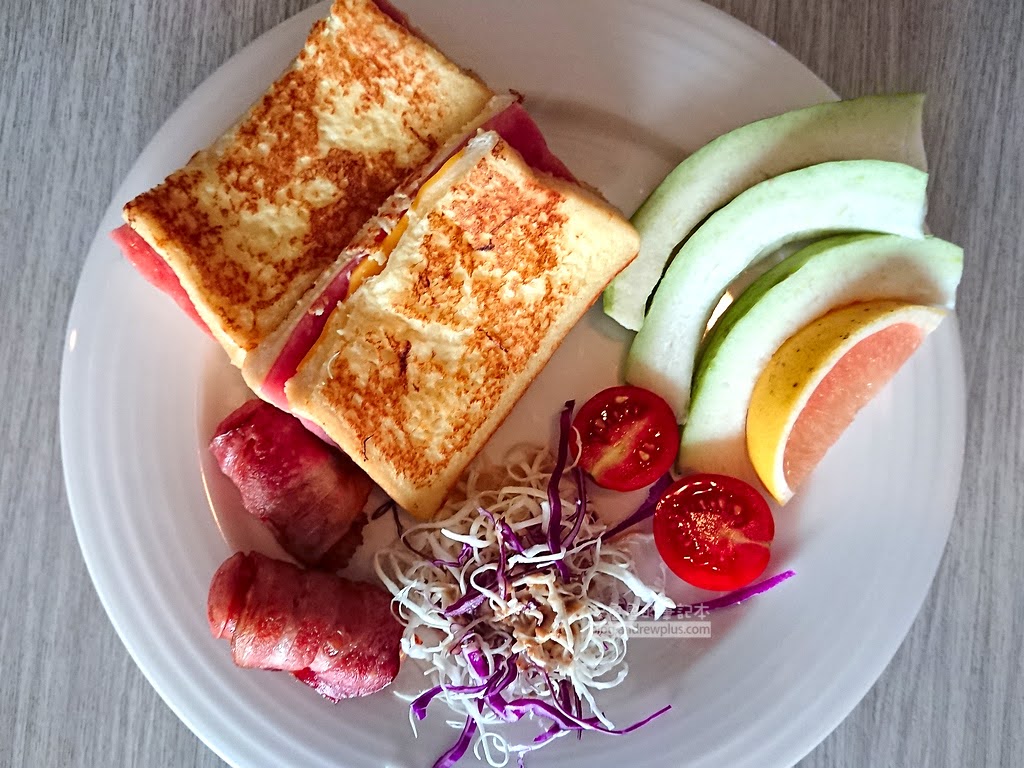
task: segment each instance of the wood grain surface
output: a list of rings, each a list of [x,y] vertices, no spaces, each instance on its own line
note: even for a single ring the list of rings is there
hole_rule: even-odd
[[[114,190],[151,136],[190,91],[241,47],[310,3],[306,0],[195,0],[191,2],[42,2],[7,0],[0,24],[0,249],[0,395],[0,432],[5,439],[0,471],[0,766],[221,766],[157,696],[124,650],[96,597],[78,549],[63,488],[57,425],[59,366],[67,314],[88,244]],[[937,578],[920,616],[887,671],[846,721],[800,766],[1024,766],[1024,548],[1024,448],[1024,308],[1024,4],[1018,0],[713,0],[722,8],[779,42],[845,96],[883,91],[922,90],[928,93],[926,139],[933,172],[930,221],[935,232],[964,246],[968,263],[958,299],[969,391],[966,460],[957,519]]]

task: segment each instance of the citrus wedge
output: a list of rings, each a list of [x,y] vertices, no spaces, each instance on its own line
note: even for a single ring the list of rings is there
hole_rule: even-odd
[[[791,336],[777,351],[757,381],[750,402],[746,423],[747,445],[751,461],[764,486],[780,504],[785,504],[855,417],[858,411],[883,387],[947,313],[941,308],[890,301],[861,302],[828,313]]]
[[[953,308],[963,265],[963,249],[935,238],[912,239],[889,235],[842,235],[820,240],[782,261],[744,290],[722,315],[705,340],[696,368],[690,410],[682,434],[677,466],[682,470],[730,475],[756,485],[759,481],[748,455],[745,423],[754,387],[769,361],[790,336],[829,312],[855,303],[884,300]]]

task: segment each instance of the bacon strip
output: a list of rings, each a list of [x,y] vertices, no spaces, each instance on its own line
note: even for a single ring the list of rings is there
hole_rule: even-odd
[[[298,419],[254,398],[221,421],[209,447],[221,469],[239,489],[246,510],[268,525],[283,548],[300,562],[313,567],[336,570],[344,566],[361,542],[366,515],[362,512],[373,484],[368,476],[341,452],[326,445],[309,432]]]
[[[222,564],[212,579],[208,599],[208,621],[213,637],[230,641],[233,660],[240,667],[287,671],[331,701],[368,695],[386,687],[399,672],[402,627],[390,612],[391,595],[375,585],[347,580],[324,572],[306,571],[292,564],[253,553],[237,553]]]

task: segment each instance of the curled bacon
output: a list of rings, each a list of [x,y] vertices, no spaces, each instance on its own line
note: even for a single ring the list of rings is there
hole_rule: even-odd
[[[214,638],[230,640],[233,660],[240,667],[287,671],[331,701],[368,695],[386,687],[398,673],[400,661],[400,640],[404,629],[390,612],[391,595],[375,585],[347,580],[325,572],[303,570],[298,566],[254,553],[237,553],[222,564],[211,581],[208,602],[208,622]]]
[[[306,565],[332,570],[343,567],[361,542],[366,516],[363,510],[372,486],[370,478],[341,452],[327,445],[308,431],[298,419],[260,400],[251,400],[232,413],[218,427],[209,447],[220,467],[240,491],[245,509],[268,525],[285,551]]]

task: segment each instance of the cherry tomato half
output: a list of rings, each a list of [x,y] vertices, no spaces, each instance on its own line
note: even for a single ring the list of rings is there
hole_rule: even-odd
[[[751,582],[764,572],[770,558],[770,547],[775,531],[774,521],[768,504],[758,491],[743,481],[729,476],[713,474],[694,474],[679,480],[667,489],[657,505],[653,525],[656,546],[664,561],[675,574],[691,585],[708,590],[731,591]]]
[[[574,418],[573,425],[580,437],[579,465],[602,487],[622,491],[634,490],[651,484],[668,470],[675,460],[679,446],[679,435],[675,417],[670,407],[660,396],[643,388],[632,386],[618,386],[603,390],[585,403]]]

